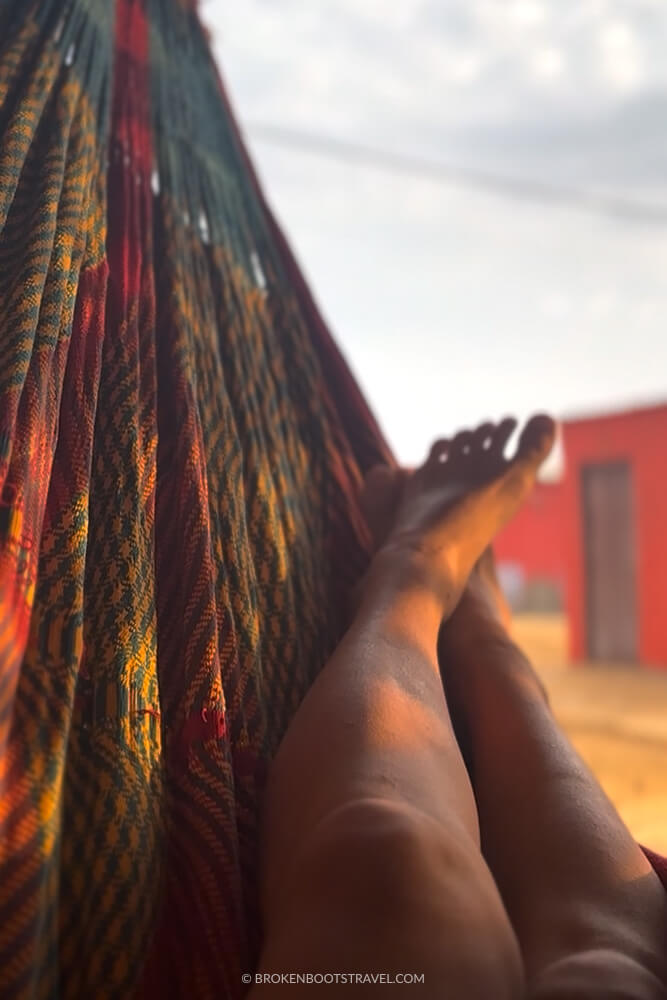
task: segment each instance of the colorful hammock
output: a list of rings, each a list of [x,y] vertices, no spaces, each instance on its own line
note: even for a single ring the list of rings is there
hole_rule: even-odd
[[[315,306],[257,184],[195,13],[183,0],[0,0],[0,998],[241,997],[241,975],[256,963],[261,932],[257,901],[258,808],[267,764],[308,686],[332,650],[344,624],[344,597],[367,561],[367,542],[356,500],[361,476],[370,465],[392,456]]]
[[[258,803],[267,764],[297,706],[337,640],[343,624],[343,594],[365,564],[367,548],[356,500],[362,472],[390,452],[325,327],[251,170],[195,12],[176,0],[0,0],[0,997],[238,997],[258,953],[257,866]]]

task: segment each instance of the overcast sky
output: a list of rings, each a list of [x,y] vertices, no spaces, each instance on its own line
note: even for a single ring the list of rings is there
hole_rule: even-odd
[[[402,461],[418,461],[431,437],[485,417],[546,407],[561,415],[667,398],[667,11],[665,0],[309,0],[210,0],[202,7],[221,67],[271,203],[285,228],[325,314]],[[424,160],[459,165],[525,181],[525,194],[542,188],[575,189],[642,207],[643,212],[611,212],[603,199],[597,207],[469,187],[417,172],[396,171],[267,142],[267,125],[312,133]]]

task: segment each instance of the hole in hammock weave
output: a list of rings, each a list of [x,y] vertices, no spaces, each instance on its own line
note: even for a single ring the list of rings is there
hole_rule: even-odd
[[[71,43],[67,50],[64,61],[66,66],[72,66],[74,59],[76,48],[74,43]]]
[[[210,232],[208,218],[204,210],[202,209],[199,215],[198,223],[200,235],[203,243],[208,245],[210,242]]]
[[[265,291],[267,287],[267,284],[264,272],[262,268],[258,253],[254,249],[250,256],[250,261],[256,284],[260,290]]]

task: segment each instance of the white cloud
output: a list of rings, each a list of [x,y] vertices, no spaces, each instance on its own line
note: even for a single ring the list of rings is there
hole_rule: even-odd
[[[484,65],[484,55],[478,50],[471,49],[454,54],[450,59],[449,76],[453,83],[464,85],[468,85],[479,79],[483,71]]]
[[[635,90],[641,85],[643,75],[641,49],[636,35],[628,23],[614,18],[601,27],[599,38],[601,69],[605,77],[614,88],[623,92]]]
[[[603,289],[595,292],[590,296],[585,306],[588,314],[593,320],[597,321],[604,320],[612,316],[614,308],[618,305],[618,299],[614,289]]]
[[[565,59],[562,51],[555,47],[544,47],[536,50],[530,57],[530,63],[534,73],[538,77],[551,80],[558,77],[563,73],[565,66]]]
[[[572,303],[568,294],[562,291],[551,291],[542,296],[540,303],[540,309],[545,317],[552,320],[562,320],[566,318],[571,314],[572,308]]]
[[[521,27],[531,28],[544,23],[547,18],[547,5],[539,0],[511,0],[506,4],[507,14],[512,21]]]

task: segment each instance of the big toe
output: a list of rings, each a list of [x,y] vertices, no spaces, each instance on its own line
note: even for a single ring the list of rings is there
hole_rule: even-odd
[[[516,457],[518,459],[525,459],[541,463],[551,451],[555,440],[556,432],[556,423],[548,414],[537,414],[530,419],[524,428],[520,436]]]

